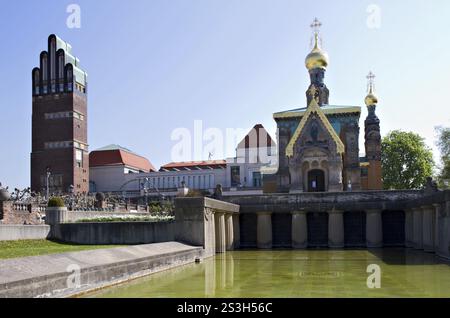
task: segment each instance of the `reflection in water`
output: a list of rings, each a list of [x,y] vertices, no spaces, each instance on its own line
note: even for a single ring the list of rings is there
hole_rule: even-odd
[[[121,285],[105,289],[89,295],[91,297],[450,297],[450,266],[430,254],[404,249],[382,249],[378,250],[303,250],[240,251],[230,252],[205,260],[199,264],[191,264],[155,274]],[[366,269],[369,264],[378,264],[381,268],[381,289],[369,289],[366,283],[368,275]]]

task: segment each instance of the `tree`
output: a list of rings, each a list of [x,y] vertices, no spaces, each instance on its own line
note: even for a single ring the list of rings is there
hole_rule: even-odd
[[[438,176],[438,180],[440,187],[445,188],[449,188],[450,178],[450,127],[437,127],[436,130],[438,134],[438,138],[437,145],[440,151],[441,157],[441,163],[442,165]]]
[[[382,159],[383,181],[385,189],[419,189],[425,185],[426,178],[432,176],[434,164],[432,151],[425,143],[422,137],[412,132],[405,132],[398,130],[394,130],[382,139]]]

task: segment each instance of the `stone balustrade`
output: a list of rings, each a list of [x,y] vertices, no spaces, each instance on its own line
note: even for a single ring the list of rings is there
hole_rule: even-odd
[[[0,203],[0,219],[2,224],[11,225],[38,225],[43,224],[43,218],[45,215],[45,207],[40,206],[36,204],[31,204],[15,203],[11,201],[4,201]]]
[[[181,242],[191,245],[198,246],[203,246],[205,257],[213,256],[217,253],[222,253],[239,247],[240,238],[239,217],[239,206],[234,204],[213,199],[200,197],[194,198],[180,197],[175,200],[175,240]]]
[[[405,224],[405,232],[407,235],[405,242],[406,246],[427,252],[436,253],[438,256],[450,259],[450,191],[433,191],[427,193],[421,198],[412,201],[407,204],[408,208],[406,213],[407,217]]]
[[[243,246],[265,249],[284,245],[289,241],[292,248],[299,249],[310,247],[323,247],[336,248],[353,247],[355,242],[349,242],[349,236],[355,236],[351,227],[357,230],[363,242],[359,247],[378,248],[389,246],[402,246],[425,251],[450,259],[450,191],[381,191],[342,193],[322,193],[278,194],[258,196],[237,196],[226,199],[230,202],[240,205],[240,214],[245,222],[240,224],[240,231],[246,231],[246,242],[241,242]],[[290,230],[290,241],[279,232]],[[322,234],[319,238],[323,243],[317,243],[317,233]],[[290,225],[285,217],[290,215]],[[256,215],[256,218],[246,216],[251,214]],[[254,232],[254,241],[250,240]],[[284,240],[282,245],[279,240]]]

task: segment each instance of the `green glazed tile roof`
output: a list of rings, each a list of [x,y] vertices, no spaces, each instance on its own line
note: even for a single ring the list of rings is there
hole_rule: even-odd
[[[349,106],[327,105],[323,105],[325,106],[321,106],[321,108],[326,115],[331,114],[335,114],[356,113],[360,113],[361,111],[361,107],[359,106]],[[300,117],[306,112],[307,108],[308,107],[302,107],[304,108],[300,108],[279,112],[273,114],[274,118],[295,117]]]

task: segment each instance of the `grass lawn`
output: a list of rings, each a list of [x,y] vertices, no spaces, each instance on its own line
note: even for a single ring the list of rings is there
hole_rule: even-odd
[[[44,240],[22,240],[18,241],[0,241],[0,259],[17,258],[21,257],[43,255],[88,250],[118,247],[118,245],[81,245]]]

